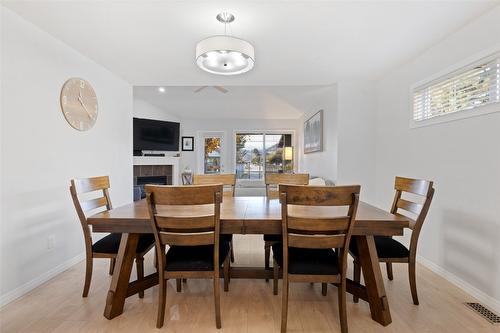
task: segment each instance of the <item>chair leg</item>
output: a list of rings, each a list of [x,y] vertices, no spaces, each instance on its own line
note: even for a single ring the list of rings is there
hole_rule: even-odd
[[[221,324],[220,305],[220,283],[219,279],[218,268],[214,273],[214,295],[216,324],[216,328],[219,329],[221,328]]]
[[[278,284],[279,272],[279,268],[277,263],[274,259],[273,264],[273,295],[278,295]]]
[[[87,255],[86,260],[86,269],[84,286],[83,290],[82,297],[87,297],[88,295],[89,290],[91,282],[93,266],[93,259],[91,256]]]
[[[419,305],[418,294],[417,296],[416,277],[416,265],[415,261],[410,261],[408,266],[409,274],[409,280],[412,297],[413,298],[413,302],[415,305]]]
[[[325,296],[327,295],[327,283],[322,283],[322,295]]]
[[[110,258],[110,264],[109,271],[109,275],[112,275],[113,273],[116,259],[114,258]]]
[[[230,259],[231,263],[234,263],[235,259],[234,258],[234,251],[233,240],[231,240],[230,245],[231,252],[230,253]]]
[[[360,283],[361,275],[361,268],[360,263],[355,260],[354,259],[353,271],[354,275],[353,280],[358,283]],[[359,302],[359,298],[357,296],[353,296],[353,301],[354,303],[358,303]]]
[[[266,271],[270,269],[270,250],[271,246],[270,242],[265,242],[265,269]],[[267,282],[270,280],[267,278],[264,280]]]
[[[181,292],[182,290],[182,279],[176,279],[176,288],[177,292]]]
[[[393,274],[392,263],[388,262],[386,262],[386,267],[388,279],[392,281],[393,279]]]
[[[142,281],[144,278],[144,259],[141,255],[141,257],[136,257],[136,261],[137,279],[138,281]],[[139,294],[139,298],[144,298],[144,291],[140,291]]]
[[[288,299],[289,285],[287,273],[283,270],[282,287],[282,306],[281,327],[281,333],[285,333],[287,328],[287,321],[288,303]]]
[[[158,303],[158,307],[157,322],[156,326],[157,328],[161,328],[163,326],[165,313],[166,302],[167,290],[166,281],[163,277],[163,274],[160,273],[159,280],[159,284]]]
[[[230,263],[231,261],[229,255],[225,260],[223,264],[224,283],[224,292],[228,292],[229,288],[229,283],[230,267]]]
[[[339,314],[341,330],[342,333],[347,333],[348,331],[347,319],[346,306],[346,282],[344,278],[341,283],[338,287],[338,298]]]

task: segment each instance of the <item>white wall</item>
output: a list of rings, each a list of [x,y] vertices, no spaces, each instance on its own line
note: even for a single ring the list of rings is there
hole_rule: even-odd
[[[337,182],[338,148],[338,108],[337,85],[331,86],[325,86],[311,94],[301,104],[301,109],[305,112],[300,122],[300,140],[299,149],[301,156],[300,167],[301,171],[307,172],[312,176],[317,176]],[[305,154],[303,152],[303,127],[304,122],[319,110],[323,110],[323,150],[320,152],[316,152]]]
[[[181,118],[179,116],[169,112],[164,109],[158,107],[144,100],[134,96],[133,103],[133,116],[139,118],[160,120],[165,121],[180,122]]]
[[[340,82],[338,85],[338,124],[337,128],[338,132],[338,172],[337,183],[343,185],[358,184],[362,186],[360,197],[361,200],[373,202],[376,191],[375,186],[375,130],[376,108],[376,97],[374,89],[374,82],[366,81],[355,81],[351,82]]]
[[[394,176],[399,175],[435,180],[436,194],[420,238],[418,253],[428,265],[446,276],[498,311],[500,310],[500,112],[482,116],[415,129],[409,129],[411,98],[409,90],[410,86],[474,55],[490,49],[492,45],[500,46],[500,6],[491,11],[445,39],[412,61],[383,78],[378,85],[378,107],[376,127],[376,157],[377,203],[387,209],[392,201]]]
[[[3,7],[1,17],[2,74],[1,133],[1,204],[3,208],[1,214],[0,303],[4,303],[18,296],[79,260],[83,258],[84,245],[82,231],[70,198],[68,187],[71,178],[101,175],[111,175],[111,196],[115,207],[132,201],[132,87],[127,83],[7,9]],[[98,97],[99,113],[95,127],[86,132],[78,132],[67,124],[60,109],[59,96],[62,85],[69,77],[82,77],[92,83]],[[47,250],[48,236],[55,236],[55,248]]]

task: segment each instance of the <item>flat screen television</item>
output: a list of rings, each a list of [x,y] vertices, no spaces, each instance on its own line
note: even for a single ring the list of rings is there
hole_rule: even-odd
[[[133,147],[134,151],[148,150],[155,151],[179,151],[179,145],[180,123],[137,118],[133,118]]]

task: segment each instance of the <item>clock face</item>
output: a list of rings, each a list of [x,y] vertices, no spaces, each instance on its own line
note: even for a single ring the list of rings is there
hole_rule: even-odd
[[[98,111],[98,107],[97,98],[94,90],[90,84],[85,80],[78,78],[71,78],[65,82],[62,88],[60,98],[61,107],[65,118],[72,127],[80,131],[86,131],[93,127],[97,119]]]

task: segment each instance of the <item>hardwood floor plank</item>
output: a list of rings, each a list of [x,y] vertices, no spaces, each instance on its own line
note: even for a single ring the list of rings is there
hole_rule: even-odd
[[[155,332],[158,286],[146,290],[144,300],[133,296],[126,300],[124,314],[111,320],[104,319],[102,312],[111,278],[108,274],[109,265],[108,261],[95,261],[92,285],[87,299],[81,297],[85,266],[83,261],[23,297],[0,309],[0,329],[1,333],[38,332],[56,333],[119,332]],[[420,306],[413,305],[408,283],[406,266],[394,264],[394,280],[389,282],[383,265],[382,276],[391,309],[393,322],[385,328],[371,319],[368,303],[361,301],[355,305],[348,296],[347,309],[349,332],[400,333],[440,332],[447,333],[498,333],[498,326],[493,326],[461,304],[475,299],[421,265],[417,266]],[[181,333],[196,332],[217,332],[254,333],[279,332],[281,317],[281,279],[279,283],[279,296],[272,295],[272,284],[261,280],[233,279],[228,293],[221,292],[221,308],[222,330],[215,329],[212,286],[211,280],[187,280],[181,293],[177,293],[174,279],[168,283],[165,324],[161,331]],[[308,283],[291,283],[289,297],[288,332],[340,332],[338,316],[337,289],[333,286],[328,286],[328,296],[322,296],[320,283],[312,286]],[[234,236],[236,265],[264,266],[264,247],[262,236]],[[152,253],[145,257],[145,275],[154,273]],[[135,280],[135,268],[130,279]]]

